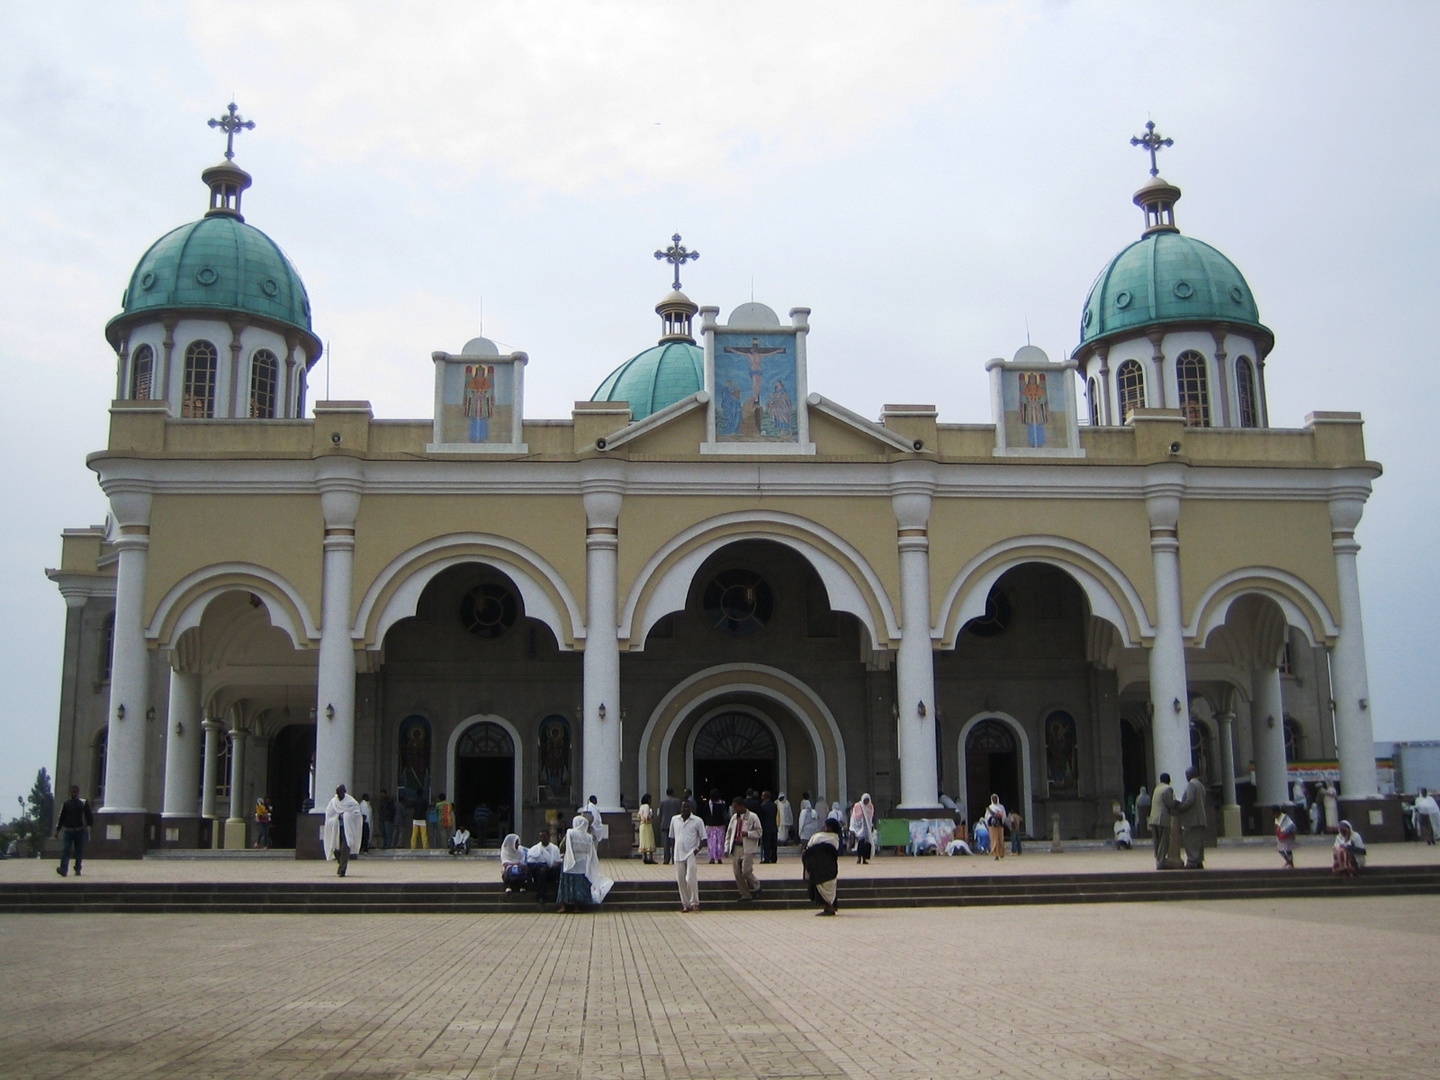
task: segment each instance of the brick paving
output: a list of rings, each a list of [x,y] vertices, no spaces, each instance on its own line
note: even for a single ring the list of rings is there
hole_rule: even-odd
[[[807,912],[446,916],[12,915],[0,919],[0,1078],[226,1080],[483,1080],[918,1078],[1277,1078],[1432,1078],[1440,1048],[1434,1017],[1440,942],[1440,904],[1430,896],[1031,907],[843,911],[839,919],[815,919]]]

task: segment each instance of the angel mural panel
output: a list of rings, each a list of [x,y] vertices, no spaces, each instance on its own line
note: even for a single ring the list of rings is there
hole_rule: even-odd
[[[1057,711],[1050,713],[1045,722],[1045,734],[1048,788],[1050,796],[1065,795],[1074,795],[1078,793],[1078,736],[1076,719],[1067,712]]]
[[[571,742],[569,721],[561,715],[550,715],[541,722],[539,730],[539,766],[538,783],[548,790],[550,798],[567,803],[571,797]]]
[[[419,799],[429,800],[431,780],[431,725],[425,717],[412,714],[400,723],[398,738],[398,756],[399,766],[397,784],[402,797],[412,801]]]
[[[515,369],[511,362],[450,362],[445,363],[441,396],[440,441],[449,444],[509,444],[514,437]]]

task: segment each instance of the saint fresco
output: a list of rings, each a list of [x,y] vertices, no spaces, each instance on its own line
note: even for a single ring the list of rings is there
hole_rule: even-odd
[[[716,439],[720,442],[799,442],[797,414],[797,364],[794,336],[786,334],[760,334],[716,333],[715,340]]]

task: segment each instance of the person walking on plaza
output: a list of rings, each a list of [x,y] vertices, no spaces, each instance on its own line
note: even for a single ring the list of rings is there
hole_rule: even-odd
[[[1295,869],[1293,850],[1298,829],[1293,819],[1281,808],[1277,807],[1274,815],[1277,850],[1283,861],[1285,868]]]
[[[360,850],[362,854],[369,852],[371,845],[371,839],[373,832],[373,826],[372,819],[373,811],[369,793],[362,793],[359,803],[362,819],[362,836]]]
[[[1146,786],[1142,785],[1136,798],[1135,805],[1135,831],[1142,837],[1149,832],[1149,819],[1152,803],[1152,798]]]
[[[55,835],[62,838],[61,861],[55,871],[62,877],[68,876],[69,865],[73,854],[75,875],[81,876],[84,845],[89,831],[93,826],[94,816],[90,804],[80,796],[80,788],[73,784],[70,789],[70,796],[61,807],[56,823]]]
[[[818,830],[819,826],[819,817],[811,802],[808,791],[802,799],[798,821],[798,834],[800,843],[805,846]]]
[[[761,848],[761,863],[774,863],[778,861],[777,841],[778,837],[778,807],[769,791],[764,791],[761,796],[760,808],[758,814],[762,827]]]
[[[386,789],[381,789],[376,806],[381,828],[380,841],[383,848],[388,849],[394,846],[394,819],[395,809],[394,802]]]
[[[1001,803],[997,794],[992,794],[984,816],[984,820],[990,834],[990,842],[993,859],[1002,859],[1005,855],[1005,829],[1007,822],[1007,810]]]
[[[812,835],[802,852],[802,862],[812,901],[823,905],[822,910],[816,915],[835,916],[837,907],[838,861],[841,843],[839,823],[827,821],[824,829]]]
[[[255,806],[255,818],[257,829],[256,839],[253,846],[257,849],[269,849],[271,845],[270,829],[273,811],[271,800],[267,797],[262,796],[257,798]]]
[[[411,817],[412,823],[410,845],[411,849],[425,849],[429,847],[428,823],[428,802],[424,796],[418,792],[414,795],[411,807],[412,812]]]
[[[1012,810],[1007,817],[1007,828],[1009,833],[1012,853],[1016,855],[1023,855],[1022,840],[1022,831],[1023,819],[1018,811]]]
[[[651,796],[647,793],[641,797],[641,802],[636,814],[638,825],[638,850],[645,865],[652,865],[656,845],[654,824],[655,812],[651,804]]]
[[[724,838],[729,816],[729,809],[718,789],[712,789],[708,799],[703,807],[706,826],[709,864],[721,864],[724,860]]]
[[[1180,800],[1174,803],[1172,811],[1182,830],[1182,841],[1185,857],[1185,870],[1204,870],[1204,850],[1206,818],[1206,791],[1196,768],[1192,766],[1186,769],[1187,784]]]
[[[665,795],[661,800],[659,806],[658,824],[661,836],[665,837],[665,848],[663,860],[666,865],[672,863],[673,851],[670,826],[673,818],[679,813],[680,805],[680,800],[675,797],[673,788],[667,788]]]
[[[701,852],[707,849],[706,829],[700,818],[692,812],[692,803],[688,799],[682,801],[680,811],[671,824],[673,854],[682,912],[699,912],[698,875],[698,863]]]
[[[559,910],[563,912],[577,912],[590,905],[600,905],[614,883],[601,872],[597,843],[590,830],[590,821],[585,815],[577,815],[572,821],[572,826],[565,835],[565,847],[558,899]]]
[[[363,820],[358,802],[348,794],[345,785],[341,784],[336,788],[334,797],[327,804],[323,829],[323,844],[327,861],[338,861],[337,876],[346,876],[351,855],[359,855],[363,830]]]
[[[790,844],[795,822],[793,810],[789,801],[784,793],[779,793],[776,803],[778,818],[778,826],[777,837],[779,845],[786,845]]]
[[[868,863],[873,853],[875,840],[874,809],[870,794],[866,793],[853,805],[850,821],[850,831],[857,855],[857,864]]]
[[[747,808],[744,798],[736,797],[732,806],[732,812],[725,836],[724,849],[731,861],[734,877],[741,901],[750,901],[759,897],[761,893],[761,885],[753,870],[755,856],[758,851],[762,830],[759,817]]]
[[[1153,793],[1149,822],[1154,842],[1154,854],[1156,870],[1174,869],[1176,864],[1172,861],[1171,842],[1171,816],[1174,800],[1170,774],[1162,772]]]
[[[1428,845],[1435,845],[1440,834],[1440,804],[1427,788],[1421,787],[1414,804],[1414,810],[1418,826],[1419,836],[1425,840]]]

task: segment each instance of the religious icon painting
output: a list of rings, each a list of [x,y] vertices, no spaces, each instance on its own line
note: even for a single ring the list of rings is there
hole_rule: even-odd
[[[1013,361],[993,360],[986,365],[991,374],[993,406],[995,414],[997,454],[1019,454],[1065,456],[1082,456],[1077,425],[1073,365],[1050,362],[1044,352],[1032,346],[1020,348]]]
[[[524,353],[501,356],[436,353],[436,400],[435,449],[464,452],[515,452],[521,438],[521,408]]]
[[[721,333],[715,334],[714,357],[716,441],[735,443],[798,443],[800,438],[797,404],[799,390],[795,338],[792,334]]]

